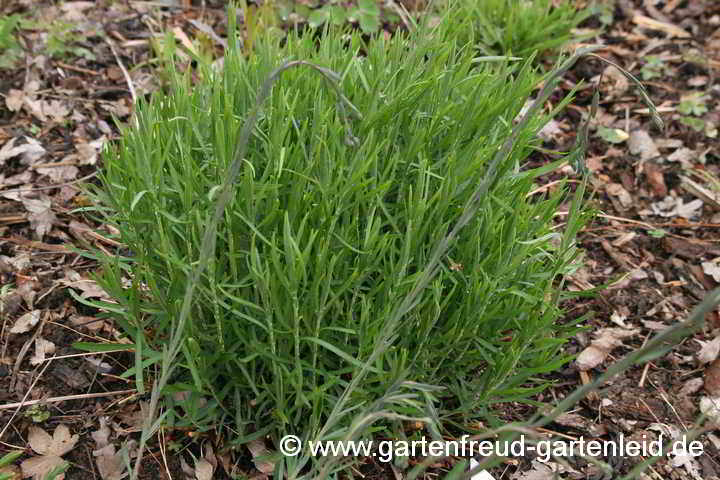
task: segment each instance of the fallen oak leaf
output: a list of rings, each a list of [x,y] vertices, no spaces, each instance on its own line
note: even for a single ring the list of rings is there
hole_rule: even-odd
[[[114,445],[109,444],[92,452],[96,459],[95,461],[101,478],[104,480],[119,480],[126,476],[125,470],[126,470],[122,456],[120,453],[116,453]]]
[[[714,261],[710,261],[706,262],[702,262],[701,264],[703,272],[707,275],[711,276],[716,282],[720,282],[720,265]]]
[[[641,329],[608,328],[604,328],[597,331],[591,345],[584,349],[578,356],[575,362],[579,370],[586,371],[591,369],[602,363],[612,350],[621,345],[623,339],[630,337],[639,333]]]
[[[628,147],[632,154],[640,156],[640,159],[644,161],[656,158],[660,156],[660,152],[652,138],[646,130],[634,130],[629,134]]]
[[[26,143],[15,147],[15,143],[18,137],[13,138],[7,141],[0,150],[0,165],[4,164],[6,160],[20,155],[22,165],[32,165],[45,155],[46,151],[38,140],[25,136]]]
[[[717,359],[720,352],[720,334],[717,337],[710,341],[704,341],[697,339],[694,340],[700,344],[702,349],[698,352],[697,357],[699,364],[704,364],[712,362]]]
[[[195,467],[195,476],[197,480],[212,480],[214,471],[213,465],[205,458],[201,458],[196,462]]]
[[[82,298],[99,298],[105,300],[109,300],[110,298],[108,294],[93,280],[84,278],[74,270],[70,269],[66,269],[64,278],[57,282],[67,287],[79,290]]]
[[[78,440],[78,435],[71,435],[68,426],[60,424],[56,428],[52,437],[42,429],[38,427],[29,427],[28,442],[33,451],[41,455],[26,460],[22,462],[21,467],[23,473],[23,477],[32,477],[36,480],[43,480],[52,472],[60,468],[66,463],[61,457],[73,449]],[[59,475],[55,476],[55,480],[63,480],[66,476],[61,472]]]
[[[42,239],[51,229],[56,217],[52,209],[52,203],[49,197],[43,195],[42,198],[33,199],[27,198],[21,198],[24,207],[30,214],[28,217],[38,239]]]
[[[62,469],[66,462],[60,457],[49,455],[50,456],[42,455],[43,456],[33,457],[22,462],[21,467],[23,478],[31,477],[35,480],[45,480],[50,476],[51,472],[57,472],[58,469]],[[64,480],[65,476],[63,472],[59,474],[52,476],[53,480]]]
[[[22,90],[14,89],[10,89],[8,93],[5,98],[5,102],[8,109],[12,112],[19,111],[22,107],[24,100],[25,96],[25,92]]]
[[[251,454],[253,462],[258,471],[264,474],[271,474],[275,468],[275,463],[266,459],[270,452],[268,450],[262,440],[256,439],[246,444],[247,447]]]
[[[13,326],[10,330],[10,333],[16,334],[25,333],[31,330],[38,322],[40,318],[41,310],[34,310],[27,313],[18,318]]]
[[[68,426],[61,424],[56,427],[52,437],[42,429],[38,427],[29,427],[28,442],[31,448],[37,453],[44,455],[50,455],[61,456],[73,449],[78,440],[78,435],[71,435]]]
[[[99,429],[91,433],[91,435],[96,444],[97,448],[93,453],[100,475],[103,480],[119,480],[125,476],[125,466],[121,453],[116,453],[114,445],[110,443],[109,439],[111,434],[111,431],[107,424],[109,419],[103,416],[99,418],[100,425]]]
[[[35,352],[30,359],[31,365],[37,365],[44,362],[46,358],[46,354],[51,354],[55,353],[56,347],[54,343],[43,338],[40,337],[35,339]]]
[[[214,472],[217,467],[217,459],[210,444],[205,444],[204,456],[196,461],[195,466],[195,476],[197,480],[212,480]]]

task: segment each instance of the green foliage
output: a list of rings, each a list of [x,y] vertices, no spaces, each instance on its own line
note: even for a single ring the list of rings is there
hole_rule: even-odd
[[[667,67],[665,64],[664,60],[659,57],[655,56],[648,56],[645,63],[641,69],[641,75],[643,80],[652,80],[650,79],[661,77],[667,73]]]
[[[598,126],[597,132],[597,136],[608,142],[613,144],[617,144],[625,142],[629,137],[628,133],[621,129],[614,128],[610,128],[603,126]]]
[[[12,451],[0,457],[0,467],[5,467],[10,465],[16,460],[21,457],[25,453],[22,451]]]
[[[69,469],[70,465],[67,461],[62,463],[54,468],[45,476],[43,480],[55,480],[62,475]]]
[[[283,21],[289,21],[292,16],[306,21],[313,28],[321,27],[329,22],[336,26],[348,23],[358,25],[364,33],[369,34],[378,32],[382,25],[383,20],[390,22],[400,21],[398,15],[392,10],[384,7],[376,0],[355,0],[351,3],[338,0],[315,0],[311,2],[292,0],[278,2],[276,7],[280,16]]]
[[[552,228],[554,212],[567,197],[564,188],[541,198],[527,198],[539,171],[521,169],[548,117],[532,113],[513,130],[512,124],[536,85],[538,74],[530,63],[478,62],[473,48],[455,39],[455,24],[446,19],[430,33],[421,29],[412,35],[365,44],[358,33],[346,36],[331,30],[318,46],[311,36],[290,35],[284,50],[258,37],[255,54],[246,60],[240,46],[232,44],[220,75],[204,72],[206,82],[191,87],[187,78],[175,76],[173,92],[137,106],[137,127],[126,128],[122,139],[106,153],[101,189],[95,195],[107,222],[116,226],[132,257],[106,257],[100,283],[120,303],[100,305],[114,315],[136,348],[136,367],[127,373],[144,392],[145,369],[160,364],[183,316],[183,301],[207,232],[211,233],[213,255],[197,286],[191,314],[181,334],[179,369],[166,394],[184,392],[182,401],[167,395],[165,421],[201,429],[230,424],[241,443],[270,434],[275,441],[287,433],[322,439],[365,431],[379,419],[419,419],[431,425],[489,417],[493,403],[526,400],[546,384],[536,377],[569,361],[559,350],[576,327],[556,324],[560,315],[558,277],[575,267],[574,236],[588,217],[574,201],[564,235]],[[287,57],[305,59],[329,69],[318,75],[304,67],[283,72],[252,130],[249,145],[239,135],[267,78]],[[216,236],[210,219],[237,154],[243,163]],[[336,77],[351,104],[329,88]]]
[[[24,411],[23,414],[25,417],[31,419],[35,423],[40,423],[44,422],[50,418],[51,414],[49,410],[43,406],[37,404],[31,406]]]
[[[46,50],[47,54],[55,58],[66,58],[72,55],[82,57],[91,60],[95,60],[95,55],[88,49],[84,47],[74,45],[76,42],[81,41],[85,38],[83,34],[75,31],[73,25],[69,23],[55,20],[49,28],[47,36]]]
[[[685,125],[691,128],[697,132],[702,132],[705,128],[705,122],[703,119],[686,116],[682,116],[679,120],[681,124]]]
[[[477,0],[476,1],[460,2],[454,15],[473,19],[470,40],[476,44],[482,54],[489,55],[511,55],[527,58],[534,53],[542,53],[562,46],[572,38],[571,30],[593,13],[591,9],[577,11],[570,1],[553,2],[549,0]]]
[[[706,104],[707,98],[703,93],[698,92],[683,97],[676,110],[683,115],[679,119],[680,123],[689,127],[698,132],[704,132],[706,136],[713,138],[718,134],[714,126],[703,119],[694,117],[700,117],[709,111]]]
[[[21,47],[14,35],[15,31],[21,26],[22,16],[15,14],[0,18],[0,69],[5,69],[14,67],[22,53]]]
[[[614,6],[613,2],[602,2],[594,7],[594,11],[597,16],[600,23],[607,27],[613,23],[614,19]]]
[[[694,93],[683,98],[677,108],[680,113],[687,115],[701,116],[708,111],[706,104],[706,97],[701,93]]]
[[[663,238],[665,237],[667,233],[665,230],[659,229],[652,229],[654,230],[649,230],[648,233],[649,235],[655,238]]]
[[[435,8],[423,13],[423,19],[449,11],[458,18],[455,34],[476,44],[482,53],[488,55],[516,55],[527,57],[536,52],[543,52],[560,46],[571,39],[571,29],[593,13],[595,9],[588,9],[578,12],[567,0],[554,8],[551,0],[475,0],[467,2],[435,2]],[[259,7],[243,7],[245,14],[245,22],[248,27],[248,38],[254,38],[259,30],[255,25],[257,16],[252,9],[263,10],[267,13],[273,11],[282,22],[306,22],[312,28],[323,27],[329,23],[335,26],[350,24],[358,26],[364,34],[378,33],[384,22],[395,24],[402,22],[401,11],[388,3],[375,0],[355,0],[348,2],[337,0],[275,0],[266,2]]]

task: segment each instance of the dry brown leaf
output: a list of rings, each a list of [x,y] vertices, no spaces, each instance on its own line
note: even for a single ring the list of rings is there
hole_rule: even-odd
[[[692,161],[696,160],[699,156],[697,152],[686,147],[680,147],[667,157],[667,160],[673,162],[678,162],[685,168],[692,168]]]
[[[635,232],[627,232],[623,234],[618,238],[612,242],[612,246],[617,247],[619,247],[631,241],[637,237],[637,233]]]
[[[70,108],[65,104],[59,100],[52,100],[48,101],[40,101],[40,108],[42,109],[43,115],[51,117],[53,121],[58,122],[62,121],[66,116],[70,114]]]
[[[612,90],[610,93],[617,96],[625,92],[629,87],[629,81],[622,72],[613,66],[609,65],[604,69],[603,73],[602,78],[610,79],[613,83]]]
[[[108,417],[102,416],[99,420],[100,425],[98,430],[91,433],[91,435],[96,444],[97,449],[93,451],[93,455],[96,459],[96,464],[102,480],[121,480],[125,475],[125,466],[121,454],[115,452],[115,448],[109,441],[111,431],[108,425]]]
[[[32,278],[24,281],[18,281],[17,287],[17,293],[19,293],[23,299],[28,308],[33,309],[34,307],[34,301],[37,295],[38,290],[41,288],[40,282]]]
[[[10,329],[10,333],[18,334],[25,333],[29,331],[39,322],[40,318],[41,310],[33,310],[33,311],[26,313],[16,320],[14,326]]]
[[[86,279],[72,269],[66,269],[65,274],[65,278],[59,280],[59,283],[68,287],[80,290],[82,298],[100,298],[106,300],[110,300],[110,296],[98,285],[96,281],[90,279]]]
[[[716,282],[720,282],[720,265],[714,261],[708,261],[706,262],[702,262],[701,265],[704,273],[712,277]]]
[[[90,316],[71,315],[70,319],[71,325],[78,327],[82,327],[90,331],[98,331],[107,325],[106,320],[102,318],[98,318]]]
[[[45,155],[46,151],[38,141],[32,138],[25,136],[26,143],[19,146],[14,146],[16,141],[19,137],[12,138],[6,142],[0,150],[0,166],[2,166],[8,159],[20,156],[21,163],[29,166],[34,164]]]
[[[213,465],[205,458],[201,458],[196,462],[195,467],[195,471],[194,473],[197,480],[212,480],[214,471]]]
[[[646,162],[643,167],[648,181],[652,189],[654,195],[660,197],[666,197],[669,192],[665,183],[663,172],[659,165],[653,162]]]
[[[64,461],[61,457],[53,455],[40,455],[24,460],[21,464],[21,468],[23,473],[23,477],[31,477],[35,480],[45,480],[49,473],[64,463]],[[64,480],[65,476],[63,473],[53,478],[56,480]]]
[[[84,357],[84,360],[93,366],[97,372],[105,374],[112,372],[112,367],[108,362],[103,362],[100,358],[92,357]]]
[[[612,322],[621,327],[622,328],[630,328],[625,322],[627,319],[627,314],[622,313],[624,312],[613,311],[610,317],[611,322]]]
[[[32,198],[20,197],[25,208],[30,214],[28,217],[32,227],[38,239],[42,239],[51,229],[56,217],[52,209],[51,199],[47,195],[43,195],[38,198]]]
[[[563,426],[579,428],[580,429],[585,429],[589,423],[589,420],[581,415],[577,414],[568,413],[564,413],[557,416],[553,421],[553,422]]]
[[[719,194],[711,188],[707,188],[703,185],[684,175],[680,175],[681,186],[685,191],[709,204],[713,205],[716,209],[720,208],[720,194]]]
[[[577,357],[576,362],[578,369],[586,371],[591,369],[602,363],[611,351],[622,344],[623,339],[630,337],[639,333],[640,329],[608,328],[604,328],[598,330],[595,334],[595,338],[588,347],[583,350]]]
[[[8,109],[13,112],[19,111],[22,107],[25,97],[25,92],[22,90],[14,89],[10,89],[7,95],[6,94],[5,102]]]
[[[694,339],[701,345],[701,350],[698,352],[697,357],[698,361],[701,365],[712,362],[717,359],[720,352],[720,334],[713,339],[714,340],[708,341],[703,341],[698,339]]]
[[[704,382],[702,378],[691,378],[685,382],[678,393],[679,395],[684,396],[688,396],[696,393],[703,388]]]
[[[81,21],[86,19],[85,9],[86,10],[95,6],[95,2],[89,1],[73,1],[69,2],[64,2],[60,4],[60,7],[63,12],[63,19],[70,21]]]
[[[673,217],[678,216],[686,218],[692,218],[699,214],[703,204],[702,200],[698,199],[693,200],[687,203],[680,197],[666,196],[663,200],[650,204],[650,211],[644,210],[640,214],[652,214],[664,217]]]
[[[51,164],[46,167],[39,167],[35,169],[40,175],[45,175],[49,177],[53,183],[62,183],[74,180],[76,179],[79,173],[78,168],[73,165],[63,165],[55,166]]]
[[[702,397],[700,401],[699,408],[702,413],[707,416],[707,421],[714,422],[720,426],[720,393],[716,393],[710,397]]]
[[[33,451],[41,455],[23,461],[21,465],[24,477],[28,477],[32,476],[34,479],[41,480],[51,471],[65,462],[61,457],[73,449],[78,440],[78,435],[71,435],[68,426],[60,424],[56,428],[52,437],[42,429],[38,427],[29,427],[28,442]],[[62,474],[55,479],[60,480],[64,479],[64,474]]]
[[[720,358],[717,358],[705,368],[703,381],[705,390],[712,396],[720,396]]]
[[[668,326],[665,324],[661,322],[649,320],[643,320],[642,322],[643,326],[644,326],[650,330],[655,331],[661,331],[665,330]]]
[[[121,454],[116,453],[114,445],[106,445],[106,446],[93,451],[93,455],[96,459],[95,461],[102,480],[120,480],[126,476],[124,462]]]
[[[634,130],[630,132],[628,143],[629,151],[634,155],[639,155],[641,160],[646,161],[660,156],[659,150],[650,136],[645,130]]]
[[[229,452],[220,452],[217,454],[217,458],[220,464],[225,472],[228,476],[232,476],[234,469],[232,462],[231,456],[230,456]]]
[[[611,183],[606,185],[605,189],[608,194],[614,196],[618,197],[619,200],[623,207],[629,207],[633,202],[631,195],[627,191],[621,184],[615,183]]]
[[[560,123],[554,119],[550,119],[543,127],[538,133],[539,137],[546,141],[557,141],[564,136],[564,131],[560,127]]]
[[[56,351],[56,347],[54,343],[45,339],[41,337],[35,338],[35,352],[30,360],[31,365],[37,365],[44,362],[47,354],[52,354]]]
[[[107,424],[109,419],[105,416],[101,416],[99,419],[99,426],[98,430],[91,432],[91,436],[95,442],[97,447],[102,448],[110,444],[109,442],[109,438],[111,434],[111,431]]]
[[[100,138],[88,143],[79,143],[75,145],[77,152],[77,160],[83,165],[95,165],[97,161],[98,153],[101,152],[107,140],[105,136],[101,136]]]
[[[38,119],[39,121],[44,123],[48,121],[43,109],[44,103],[43,101],[29,96],[25,96],[24,102],[25,110],[32,115]]]
[[[118,100],[113,102],[105,102],[99,106],[119,118],[124,118],[130,115],[131,111],[130,107],[122,100]]]
[[[269,474],[273,472],[275,467],[273,462],[265,460],[257,460],[257,457],[265,456],[269,454],[269,453],[263,441],[259,439],[247,443],[247,447],[251,454],[256,468],[263,474]]]

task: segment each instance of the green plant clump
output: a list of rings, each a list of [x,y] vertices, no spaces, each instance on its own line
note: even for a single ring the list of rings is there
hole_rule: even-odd
[[[562,46],[573,38],[572,29],[593,14],[593,9],[578,10],[568,1],[555,2],[551,0],[478,0],[458,3],[456,15],[472,19],[471,28],[465,33],[470,35],[470,41],[474,42],[483,55],[513,55],[526,58],[535,53],[543,53]]]
[[[568,194],[561,188],[545,197],[529,197],[537,171],[522,168],[548,115],[534,115],[518,123],[518,114],[536,85],[539,74],[529,62],[477,60],[473,46],[459,43],[446,19],[434,29],[365,44],[360,34],[329,31],[318,47],[310,36],[290,36],[283,49],[258,39],[257,52],[247,60],[232,42],[221,73],[204,72],[204,81],[191,87],[188,78],[177,75],[173,91],[137,107],[137,124],[125,129],[122,139],[108,151],[97,200],[132,256],[106,258],[101,283],[120,304],[101,304],[117,318],[136,349],[137,366],[131,373],[142,391],[146,369],[159,364],[176,327],[190,274],[199,259],[202,239],[238,145],[239,133],[267,76],[287,58],[303,59],[338,73],[339,87],[350,102],[342,101],[327,79],[306,65],[282,72],[253,129],[241,170],[215,238],[214,254],[198,285],[183,336],[175,374],[167,393],[186,392],[181,403],[167,395],[167,422],[205,428],[221,423],[231,426],[239,443],[270,434],[275,441],[288,432],[307,438],[344,435],[351,424],[359,432],[379,418],[419,418],[465,426],[474,418],[487,418],[496,402],[524,401],[546,384],[535,376],[558,368],[570,359],[559,351],[576,327],[558,324],[560,277],[577,265],[573,237],[588,216],[573,203],[564,232],[553,229],[552,217]],[[365,414],[361,429],[353,420]]]
[[[23,20],[20,15],[10,15],[0,18],[0,69],[6,69],[14,67],[22,53],[21,46],[15,37],[15,33],[21,26]]]

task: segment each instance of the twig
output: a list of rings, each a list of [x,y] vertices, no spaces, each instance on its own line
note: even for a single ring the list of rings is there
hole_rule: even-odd
[[[135,89],[131,78],[127,70],[118,55],[115,49],[113,42],[109,38],[105,37],[105,42],[109,45],[112,52],[115,58],[117,63],[123,74],[131,94],[134,105],[137,101],[137,97]]]
[[[84,73],[90,75],[97,76],[102,74],[99,72],[84,68],[75,66],[62,62],[56,62],[56,65],[63,68],[81,73]]]
[[[25,189],[20,188],[18,189],[0,190],[0,194],[4,195],[10,193],[29,192],[47,190],[59,188],[79,183],[94,177],[98,175],[97,171],[90,174],[80,178],[64,183],[42,187],[29,188]]]
[[[43,403],[59,403],[67,401],[82,399],[98,398],[118,395],[133,394],[137,393],[137,390],[133,389],[129,390],[106,392],[72,395],[53,397],[42,399],[24,401],[2,405],[0,405],[0,410],[4,410]],[[48,359],[53,361],[54,358]],[[0,437],[3,435],[0,432]],[[48,367],[46,366],[43,370]]]

